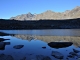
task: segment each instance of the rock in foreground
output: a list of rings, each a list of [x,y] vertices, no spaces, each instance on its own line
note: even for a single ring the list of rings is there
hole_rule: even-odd
[[[54,52],[53,50],[51,55],[58,59],[63,59],[64,56],[59,52],[55,51]]]
[[[14,60],[12,56],[10,55],[0,54],[0,60]]]
[[[16,45],[12,48],[18,49],[21,49],[24,45]]]
[[[62,48],[70,46],[74,43],[71,42],[52,42],[48,43],[49,46],[53,48]]]
[[[40,55],[36,55],[36,57],[37,59],[35,60],[51,60],[51,58],[47,56]]]

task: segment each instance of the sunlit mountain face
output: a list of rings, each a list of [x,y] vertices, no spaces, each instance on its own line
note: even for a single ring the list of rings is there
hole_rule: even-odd
[[[80,18],[80,6],[78,6],[76,7],[71,10],[67,10],[63,12],[56,12],[49,10],[46,11],[39,14],[34,14],[30,13],[30,12],[26,14],[22,14],[14,17],[9,18],[12,19],[19,20],[23,21],[21,20],[35,20],[48,19],[57,19],[55,20],[63,19],[67,19]]]

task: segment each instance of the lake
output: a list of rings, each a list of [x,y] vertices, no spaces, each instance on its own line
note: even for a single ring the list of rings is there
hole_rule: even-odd
[[[2,47],[0,50],[0,60],[4,58],[4,60],[6,59],[9,60],[61,60],[59,59],[66,60],[79,60],[80,58],[80,29],[49,29],[45,30],[0,30],[0,32],[8,33],[9,35],[4,36],[0,36],[0,38],[9,39],[11,40],[4,40],[3,42],[7,43],[5,44],[3,49]],[[53,48],[48,45],[48,43],[50,43],[51,42],[72,42],[73,44],[67,47],[59,48]],[[1,43],[2,45],[1,46],[4,44],[2,43]]]
[[[0,30],[0,32],[3,32],[11,34],[22,34],[35,35],[47,35],[52,36],[50,35],[55,36],[80,36],[80,29],[46,29],[44,30]]]

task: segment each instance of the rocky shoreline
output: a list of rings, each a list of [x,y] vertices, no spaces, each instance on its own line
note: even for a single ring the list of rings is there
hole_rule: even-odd
[[[51,19],[47,20],[49,19],[45,20],[46,19],[42,20],[28,20],[24,21],[16,20],[4,19],[0,19],[0,30],[18,30],[31,29],[80,29],[80,25],[79,21],[80,23],[80,18],[74,18],[76,19],[71,19],[57,20],[49,20]]]

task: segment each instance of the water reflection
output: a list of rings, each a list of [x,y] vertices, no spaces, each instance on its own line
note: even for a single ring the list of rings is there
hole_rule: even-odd
[[[25,35],[19,34],[8,34],[8,36],[6,35],[7,36],[3,35],[0,35],[0,38],[9,39],[11,40],[4,40],[0,42],[3,44],[5,44],[3,50],[0,49],[0,60],[3,60],[1,59],[6,60],[4,59],[11,60],[56,60],[60,59],[65,60],[69,59],[70,60],[78,60],[79,57],[80,59],[80,47],[79,49],[80,43],[80,37],[78,36],[53,36],[49,35],[51,36],[43,35],[32,35],[34,34],[29,35],[23,34]],[[47,44],[51,42],[72,42],[73,44],[68,46],[68,47],[61,48],[55,49],[57,48],[52,48]],[[7,57],[9,58],[6,58]]]
[[[14,36],[14,37],[24,40],[29,40],[27,41],[36,40],[40,40],[48,43],[53,42],[72,42],[74,46],[75,45],[77,47],[79,47],[80,45],[80,37],[78,36],[43,36],[31,35],[21,35],[17,34],[12,36]]]
[[[35,38],[32,34],[31,36],[29,35],[15,35],[11,36],[0,36],[0,38],[9,39],[11,40],[6,40],[3,42],[10,42],[10,45],[5,46],[5,50],[0,50],[0,54],[2,54],[2,53],[6,55],[10,55],[15,59],[13,60],[18,60],[22,59],[27,60],[31,60],[32,59],[37,60],[41,59],[40,60],[42,59],[47,60],[48,59],[49,60],[53,60],[54,59],[55,60],[60,59],[61,56],[63,57],[61,59],[66,60],[67,58],[70,59],[75,60],[79,58],[77,57],[69,57],[67,56],[71,53],[69,52],[73,52],[74,53],[73,49],[75,49],[79,51],[80,51],[80,48],[77,48],[73,45],[70,46],[65,48],[60,48],[58,49],[52,48],[49,46],[47,45],[49,44],[47,43],[52,41],[48,40],[48,42],[46,40],[45,42],[45,38],[42,39],[43,36],[39,37],[41,36],[35,36]],[[24,46],[19,49],[15,49],[14,46],[21,47],[18,45],[22,45]],[[46,37],[51,38],[50,36],[45,36]],[[38,39],[38,37],[41,38],[42,40]],[[31,39],[33,36],[34,38],[35,39]],[[53,38],[50,40],[54,41]],[[25,39],[22,38],[23,36],[24,38]],[[58,57],[55,57],[56,55]],[[42,48],[45,47],[47,48]],[[60,53],[61,55],[59,55]],[[30,39],[29,38],[30,36]],[[54,55],[55,53],[55,56]]]

